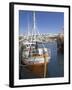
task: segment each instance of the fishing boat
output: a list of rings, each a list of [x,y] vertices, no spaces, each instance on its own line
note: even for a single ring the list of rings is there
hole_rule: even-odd
[[[35,19],[36,15],[35,17],[35,12],[33,12],[33,29],[30,37],[30,35],[27,36],[27,40],[26,41],[22,41],[22,43],[21,47],[22,51],[21,50],[22,54],[22,60],[21,58],[22,64],[26,65],[26,69],[27,68],[33,73],[39,77],[44,77],[45,79],[48,69],[48,64],[51,58],[51,51],[47,48],[45,47],[40,37],[40,39],[37,39],[37,36],[39,33],[39,31],[37,35],[36,31]],[[30,39],[31,36],[31,41]]]

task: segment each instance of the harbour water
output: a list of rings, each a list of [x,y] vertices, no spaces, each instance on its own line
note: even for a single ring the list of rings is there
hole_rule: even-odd
[[[53,41],[55,42],[51,42],[45,45],[51,50],[51,59],[48,65],[48,72],[47,77],[63,77],[64,75],[64,54],[60,52],[57,51],[57,42]]]
[[[63,77],[64,75],[64,54],[60,52],[57,51],[57,42],[55,41],[51,41],[53,42],[44,43],[44,46],[51,50],[51,58],[49,63],[48,64],[48,69],[46,77],[48,78],[59,77]],[[24,79],[35,78],[39,78],[37,77],[28,71],[29,72],[29,76],[28,74],[24,67],[25,66],[20,66],[19,77],[20,79]]]

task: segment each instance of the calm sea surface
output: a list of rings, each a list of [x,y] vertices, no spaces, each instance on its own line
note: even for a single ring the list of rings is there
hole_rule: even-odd
[[[46,76],[51,77],[63,77],[64,75],[64,54],[59,52],[57,52],[57,42],[51,42],[47,44],[46,43],[46,47],[48,47],[51,51],[51,59],[48,65],[48,75]]]
[[[48,65],[48,73],[46,77],[48,78],[49,76],[49,78],[52,77],[63,77],[64,75],[64,54],[59,52],[57,52],[57,43],[55,40],[54,42],[44,43],[44,46],[51,50],[51,57],[50,61]],[[21,67],[20,72],[20,79],[30,78],[29,77],[29,75],[28,75],[24,72],[23,71]],[[24,75],[22,74],[24,73]],[[26,75],[25,76],[25,74],[26,74]]]

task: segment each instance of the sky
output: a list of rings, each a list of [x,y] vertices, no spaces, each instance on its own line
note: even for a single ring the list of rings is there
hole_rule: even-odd
[[[36,27],[36,28],[41,34],[46,33],[58,34],[58,33],[62,32],[62,28],[64,28],[64,13],[62,12],[49,12],[39,11],[35,11],[35,21],[36,25],[35,23]],[[29,30],[31,31],[33,28],[33,11],[28,11],[20,10],[19,13],[19,34],[23,34],[27,32],[28,30],[28,24],[29,26]]]

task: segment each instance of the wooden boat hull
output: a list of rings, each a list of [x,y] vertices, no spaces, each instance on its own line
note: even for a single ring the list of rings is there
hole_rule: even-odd
[[[43,78],[44,77],[44,73],[45,65],[44,63],[40,63],[38,64],[34,64],[28,65],[25,67],[38,77],[41,78]],[[46,73],[45,78],[46,77],[48,69],[48,62],[46,62],[46,70],[45,75]]]

